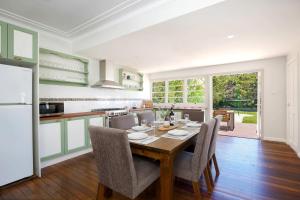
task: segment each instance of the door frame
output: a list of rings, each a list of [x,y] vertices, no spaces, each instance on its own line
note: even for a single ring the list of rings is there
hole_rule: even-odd
[[[212,80],[214,76],[229,75],[244,74],[253,73],[257,73],[257,88],[258,92],[257,99],[257,130],[258,138],[256,139],[263,139],[264,137],[264,70],[262,69],[259,69],[255,70],[246,70],[242,71],[222,72],[214,73],[209,75],[209,82],[208,86],[209,90],[208,114],[211,119],[213,116],[213,82]]]

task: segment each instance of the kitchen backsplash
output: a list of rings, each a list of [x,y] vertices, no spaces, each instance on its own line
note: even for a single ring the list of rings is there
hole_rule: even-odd
[[[92,109],[103,108],[121,108],[126,107],[126,106],[130,108],[133,107],[141,107],[143,100],[143,99],[130,98],[124,99],[126,98],[40,98],[40,102],[64,102],[65,106],[65,113],[90,112]]]

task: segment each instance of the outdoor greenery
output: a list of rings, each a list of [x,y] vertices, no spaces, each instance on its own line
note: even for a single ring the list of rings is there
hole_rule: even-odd
[[[250,73],[246,74],[227,75],[217,76],[213,76],[213,105],[214,109],[227,107],[232,109],[239,110],[246,110],[257,111],[257,73]]]
[[[152,99],[154,103],[165,103],[165,102],[174,104],[179,103],[185,103],[200,104],[204,103],[205,97],[205,79],[202,77],[198,78],[182,79],[175,80],[165,81],[157,81],[152,83]],[[168,90],[168,95],[166,95],[166,87]]]
[[[242,114],[251,115],[249,116],[244,116],[243,119],[242,123],[257,124],[257,112],[251,112],[239,111],[235,111],[235,114]]]

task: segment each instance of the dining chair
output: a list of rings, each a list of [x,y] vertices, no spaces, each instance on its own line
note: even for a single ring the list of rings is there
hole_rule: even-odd
[[[211,161],[213,161],[215,170],[216,172],[216,176],[219,176],[220,173],[216,157],[215,153],[216,149],[216,144],[217,140],[218,132],[220,128],[220,124],[222,120],[223,115],[217,115],[215,118],[216,122],[214,128],[211,141],[210,144],[208,155],[208,161],[207,166],[212,186],[214,186],[214,182],[212,176],[210,166]]]
[[[204,111],[200,110],[192,110],[184,109],[186,110],[182,110],[182,115],[183,117],[186,113],[187,114],[189,115],[189,119],[192,121],[204,122]]]
[[[125,130],[127,130],[133,127],[134,125],[135,127],[135,119],[133,115],[131,114],[127,115],[112,117],[111,119],[111,123],[110,127],[113,128]]]
[[[139,121],[139,125],[141,125],[142,120],[146,120],[147,123],[151,123],[151,122],[155,121],[155,116],[153,112],[151,111],[145,111],[147,112],[143,112],[137,113],[138,121]]]
[[[98,185],[97,200],[104,200],[105,192],[108,189],[115,191],[131,199],[134,199],[150,185],[159,178],[160,172],[159,163],[153,162],[145,158],[133,156],[130,147],[127,135],[124,130],[109,128],[105,128],[93,126],[89,126],[89,132],[91,139],[93,151],[95,157],[98,175]]]
[[[208,157],[208,153],[215,124],[216,120],[214,118],[205,123],[202,124],[200,131],[197,137],[196,145],[193,153],[184,151],[177,156],[174,162],[174,174],[175,176],[192,182],[193,188],[195,195],[195,199],[201,199],[200,186],[199,180],[201,175],[204,174],[205,179],[207,187],[209,194],[212,190],[210,180],[207,168]]]
[[[228,114],[228,110],[218,109],[220,110],[214,110],[213,115],[215,117],[219,115],[223,116],[222,117],[222,121],[221,119],[222,122],[226,122],[226,130],[227,132],[230,128],[230,124],[231,118],[229,112]]]

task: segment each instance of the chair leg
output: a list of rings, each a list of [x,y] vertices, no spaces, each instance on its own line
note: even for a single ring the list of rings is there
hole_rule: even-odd
[[[208,173],[210,181],[212,187],[214,187],[214,182],[211,171],[210,165],[208,162],[207,167]]]
[[[104,200],[105,199],[104,194],[105,196],[105,186],[100,183],[98,183],[97,194],[96,200]]]
[[[215,154],[212,156],[212,157],[214,165],[216,172],[216,176],[219,176],[220,174],[220,173],[217,161]]]
[[[200,185],[199,181],[195,182],[192,182],[194,194],[195,196],[195,200],[201,200],[202,199],[200,189]]]
[[[211,194],[212,192],[212,186],[210,181],[209,174],[207,168],[205,168],[204,173],[205,180],[207,187],[208,193]]]

